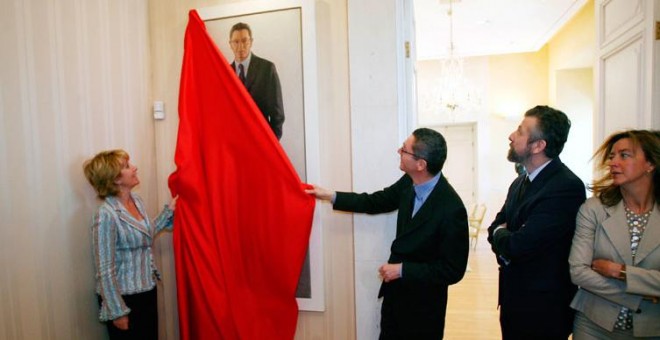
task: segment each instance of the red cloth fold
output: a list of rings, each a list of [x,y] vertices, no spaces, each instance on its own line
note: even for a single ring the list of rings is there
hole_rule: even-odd
[[[301,182],[288,158],[257,107],[206,31],[204,24],[194,9],[189,14],[179,96],[179,127],[175,158],[177,169],[170,177],[169,184],[173,195],[178,195],[175,217],[174,242],[181,339],[293,339],[298,312],[295,293],[310,235],[315,199],[303,192],[306,185]]]

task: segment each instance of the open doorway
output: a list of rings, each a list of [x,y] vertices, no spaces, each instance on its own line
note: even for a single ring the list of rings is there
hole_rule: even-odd
[[[442,170],[443,174],[451,184],[466,205],[477,203],[477,188],[476,184],[477,174],[476,142],[477,134],[475,123],[466,123],[453,125],[433,126],[431,128],[441,133],[446,138],[448,150],[447,159]]]

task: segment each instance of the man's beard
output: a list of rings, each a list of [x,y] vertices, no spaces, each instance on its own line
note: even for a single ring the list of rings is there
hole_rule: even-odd
[[[525,149],[523,154],[517,154],[513,147],[510,147],[510,148],[508,152],[507,158],[510,162],[519,163],[523,163],[530,157],[531,153],[531,149],[528,145]]]

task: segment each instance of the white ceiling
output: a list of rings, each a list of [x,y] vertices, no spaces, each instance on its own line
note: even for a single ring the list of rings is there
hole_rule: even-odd
[[[452,0],[453,20],[454,54],[458,56],[478,56],[538,51],[550,39],[577,13],[588,0]],[[413,0],[418,60],[437,59],[445,57],[449,54],[449,0]]]

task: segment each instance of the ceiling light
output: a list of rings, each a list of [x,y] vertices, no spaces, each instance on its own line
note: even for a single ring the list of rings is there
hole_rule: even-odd
[[[472,88],[465,77],[463,71],[464,61],[455,54],[453,31],[453,0],[449,0],[449,8],[447,12],[449,19],[449,35],[450,39],[449,46],[449,57],[443,60],[440,76],[440,91],[438,101],[438,106],[441,113],[446,113],[452,115],[463,112],[476,110],[480,105],[480,101],[476,93]]]

